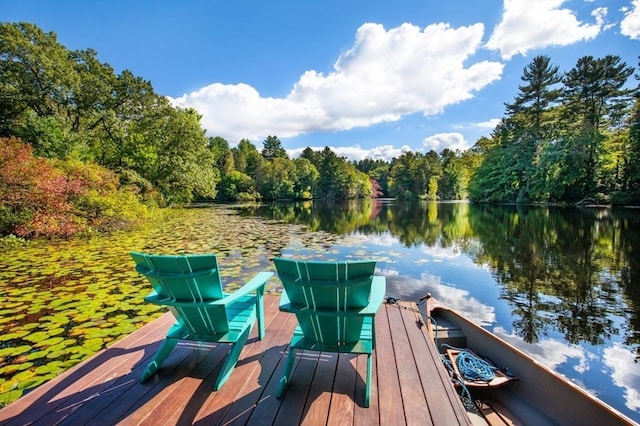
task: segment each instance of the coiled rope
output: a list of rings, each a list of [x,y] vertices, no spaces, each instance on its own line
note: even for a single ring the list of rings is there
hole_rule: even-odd
[[[495,378],[495,368],[486,361],[467,350],[462,350],[458,355],[456,361],[459,370],[465,379],[471,381],[480,381],[489,382]]]
[[[457,348],[446,344],[442,344],[441,347],[459,351],[458,355],[456,359],[456,364],[460,373],[463,377],[460,377],[467,381],[479,381],[490,382],[495,376],[495,372],[498,368],[482,358],[465,348]]]

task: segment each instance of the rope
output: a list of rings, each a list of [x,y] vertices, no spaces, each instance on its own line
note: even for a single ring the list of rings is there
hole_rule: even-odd
[[[441,346],[459,351],[456,361],[458,369],[465,380],[470,381],[479,381],[490,382],[495,376],[495,371],[497,368],[485,360],[479,357],[467,349],[461,348],[456,348],[446,344],[442,344]]]
[[[456,362],[461,373],[467,380],[476,381],[483,381],[488,382],[495,378],[494,368],[484,360],[467,351],[463,351],[458,354]]]
[[[470,392],[463,381],[459,379],[452,364],[448,358],[444,354],[440,354],[441,361],[446,367],[450,374],[451,381],[458,387],[459,391],[459,396],[463,404],[467,410],[472,410],[474,405],[473,399],[471,396]]]

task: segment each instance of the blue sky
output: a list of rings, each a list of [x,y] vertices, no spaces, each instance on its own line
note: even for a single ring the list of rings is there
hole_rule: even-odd
[[[318,150],[328,146],[350,159],[377,158],[389,160],[405,150],[420,151],[469,148],[482,136],[488,136],[504,113],[504,103],[514,101],[523,70],[537,54],[548,55],[561,71],[569,71],[581,56],[619,55],[629,65],[636,67],[640,53],[640,0],[300,0],[280,1],[250,0],[220,1],[119,0],[103,1],[69,0],[0,0],[1,22],[32,22],[47,32],[56,32],[59,42],[71,50],[91,48],[118,73],[126,69],[151,82],[156,92],[169,97],[176,106],[196,108],[203,116],[202,123],[209,136],[223,136],[233,148],[244,137],[261,149],[266,135],[277,135],[292,157],[308,146]]]

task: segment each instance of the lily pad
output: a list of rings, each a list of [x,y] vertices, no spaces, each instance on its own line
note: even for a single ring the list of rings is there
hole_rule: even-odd
[[[7,341],[19,339],[29,334],[29,331],[25,330],[21,330],[23,331],[19,331],[2,335],[0,335],[0,342],[5,341]]]

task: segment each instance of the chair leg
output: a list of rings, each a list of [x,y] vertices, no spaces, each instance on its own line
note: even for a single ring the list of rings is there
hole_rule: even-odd
[[[262,291],[258,290],[257,297],[256,309],[258,328],[258,336],[259,340],[263,340],[265,333],[265,326],[264,305],[263,296],[262,292],[265,289],[262,287],[261,289]]]
[[[366,373],[365,394],[364,407],[368,409],[370,402],[371,386],[372,374],[371,370],[372,364],[372,354],[368,352],[367,357],[367,369]]]
[[[277,391],[276,398],[280,398],[283,394],[289,384],[291,372],[295,359],[296,353],[296,349],[290,347],[282,377],[281,377]]]
[[[231,350],[227,356],[221,371],[212,390],[217,391],[223,385],[230,376],[237,363],[240,354],[247,340],[252,328],[251,326],[248,326],[238,339],[232,346]]]
[[[161,346],[158,350],[152,362],[148,364],[141,377],[141,382],[145,381],[155,373],[161,366],[168,356],[172,351],[178,342],[178,339],[166,338],[165,339]]]

